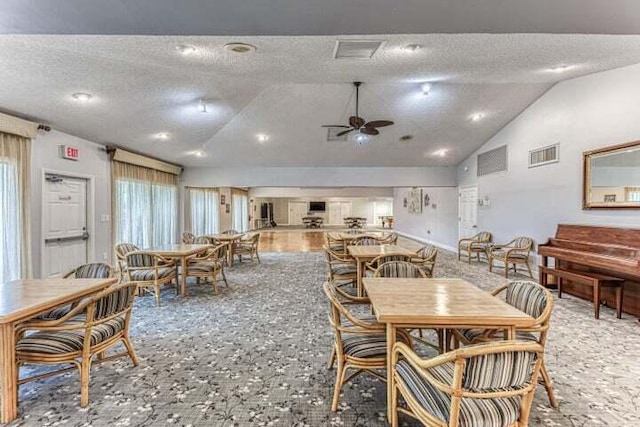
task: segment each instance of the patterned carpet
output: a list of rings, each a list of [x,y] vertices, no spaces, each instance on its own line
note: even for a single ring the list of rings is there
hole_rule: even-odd
[[[20,418],[10,426],[152,426],[161,425],[196,426],[385,426],[385,384],[362,375],[352,384],[345,387],[339,411],[333,414],[329,408],[335,372],[326,369],[331,340],[325,301],[321,288],[325,273],[322,255],[317,253],[281,254],[262,254],[262,265],[244,264],[228,271],[231,288],[214,297],[209,286],[190,285],[188,299],[177,298],[171,289],[164,291],[161,308],[156,308],[152,297],[138,298],[134,311],[132,337],[142,365],[134,369],[127,359],[95,366],[92,370],[89,408],[79,409],[79,380],[75,372],[22,386],[20,390]],[[547,351],[548,368],[555,382],[560,410],[550,409],[543,387],[538,387],[530,426],[640,426],[640,328],[638,320],[627,315],[618,321],[611,309],[603,308],[600,321],[594,320],[590,303],[567,296],[556,303]],[[489,290],[504,281],[499,275],[488,273],[485,264],[471,265],[457,262],[452,254],[440,252],[436,276],[463,277]],[[416,425],[409,419],[401,416],[401,425]]]

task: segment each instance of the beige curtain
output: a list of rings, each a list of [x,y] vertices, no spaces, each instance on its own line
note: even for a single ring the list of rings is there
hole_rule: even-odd
[[[28,278],[32,277],[30,226],[30,188],[31,138],[0,132],[0,241],[2,245],[0,249],[0,282],[22,278]]]
[[[112,203],[113,231],[115,243],[132,243],[141,247],[147,247],[165,244],[174,243],[177,236],[177,192],[178,176],[173,174],[157,170],[121,162],[112,161],[111,167],[112,177]]]
[[[219,207],[220,201],[218,188],[208,187],[185,187],[184,214],[184,223],[185,231],[190,231],[196,235],[210,235],[219,233]]]

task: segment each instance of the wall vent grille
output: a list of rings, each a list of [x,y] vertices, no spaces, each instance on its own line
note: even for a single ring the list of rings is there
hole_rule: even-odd
[[[556,144],[529,151],[529,158],[528,163],[530,168],[536,167],[559,162],[559,144]]]
[[[507,169],[507,146],[504,145],[477,155],[477,175],[478,177],[508,170]]]

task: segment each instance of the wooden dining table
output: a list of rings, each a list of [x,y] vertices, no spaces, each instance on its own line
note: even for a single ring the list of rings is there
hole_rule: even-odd
[[[234,243],[240,241],[245,234],[239,233],[237,234],[220,234],[206,235],[205,237],[217,240],[226,244],[227,246],[226,257],[227,255],[227,265],[232,268],[234,260],[233,257]]]
[[[381,245],[363,245],[347,246],[347,253],[355,259],[357,266],[357,295],[360,297],[364,296],[364,290],[362,284],[366,263],[371,261],[375,258],[382,255],[401,255],[416,256],[416,250],[402,246],[396,245],[383,244]]]
[[[388,418],[390,422],[392,405],[391,398],[394,385],[392,372],[391,357],[396,338],[397,329],[413,328],[424,329],[432,328],[441,329],[466,329],[477,328],[505,330],[505,339],[515,339],[517,327],[525,327],[531,324],[533,318],[489,293],[462,279],[367,278],[363,280],[364,287],[367,293],[378,322],[386,324],[387,356],[387,400]]]
[[[180,279],[180,292],[182,297],[187,297],[187,285],[186,281],[187,275],[187,267],[188,259],[201,252],[205,249],[212,246],[207,244],[165,244],[144,249],[144,251],[155,253],[161,256],[179,261],[181,270]]]
[[[17,417],[18,388],[17,383],[17,370],[15,358],[16,344],[15,329],[18,324],[50,310],[58,306],[62,306],[100,291],[116,282],[116,277],[106,279],[30,279],[5,282],[0,284],[0,403],[1,407],[0,418],[0,423],[9,423]]]

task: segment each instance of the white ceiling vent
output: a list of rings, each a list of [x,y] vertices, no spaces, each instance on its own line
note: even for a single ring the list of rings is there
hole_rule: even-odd
[[[345,130],[345,128],[339,127],[328,127],[327,130],[327,141],[347,141],[348,135],[348,134],[337,136],[338,133]]]
[[[339,59],[371,59],[376,52],[382,45],[385,42],[377,40],[338,40],[334,52],[334,58]]]
[[[555,163],[559,161],[559,143],[553,145],[529,151],[529,168]]]
[[[507,146],[504,145],[477,155],[477,176],[482,176],[505,171],[507,170]]]

